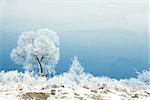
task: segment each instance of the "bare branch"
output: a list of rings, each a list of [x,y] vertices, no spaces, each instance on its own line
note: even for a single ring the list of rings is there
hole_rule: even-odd
[[[46,55],[43,54],[40,60],[42,62],[46,56]]]

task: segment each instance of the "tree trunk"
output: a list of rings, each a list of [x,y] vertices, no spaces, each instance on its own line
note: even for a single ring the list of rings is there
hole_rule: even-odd
[[[43,76],[43,70],[42,63],[40,62],[38,62],[39,67],[40,71],[40,76]]]
[[[34,55],[36,60],[37,60],[37,62],[39,66],[40,75],[42,78],[43,74],[43,69],[42,64],[42,60],[39,59],[37,55]]]

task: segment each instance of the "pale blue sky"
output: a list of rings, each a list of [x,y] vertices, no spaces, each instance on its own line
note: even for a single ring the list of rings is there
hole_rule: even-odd
[[[97,0],[90,0],[86,1],[84,0],[78,1],[69,0],[71,1],[64,0],[62,1],[58,0],[54,1],[42,0],[1,0],[0,3],[0,49],[0,54],[1,58],[0,63],[1,69],[16,69],[20,67],[7,67],[10,66],[16,66],[9,58],[9,53],[11,49],[15,47],[18,36],[24,31],[31,30],[36,30],[40,28],[47,28],[51,29],[55,31],[59,34],[61,42],[61,56],[60,61],[56,68],[59,73],[67,70],[70,63],[70,59],[74,56],[79,56],[79,58],[88,71],[96,75],[107,75],[111,77],[121,78],[124,77],[130,77],[135,75],[133,68],[134,67],[140,71],[144,69],[148,69],[148,7],[147,0]],[[118,70],[123,70],[119,72]],[[128,74],[125,73],[128,72]]]

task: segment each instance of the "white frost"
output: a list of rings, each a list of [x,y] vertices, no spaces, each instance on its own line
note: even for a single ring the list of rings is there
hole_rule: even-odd
[[[143,100],[149,100],[150,98],[150,85],[147,81],[150,80],[146,77],[149,77],[149,71],[144,71],[135,78],[116,80],[117,79],[112,79],[108,77],[96,77],[89,73],[85,72],[84,68],[82,66],[77,58],[74,58],[72,65],[70,67],[69,71],[64,73],[60,75],[57,75],[47,80],[43,77],[39,77],[35,78],[31,73],[26,72],[24,73],[16,71],[11,71],[7,72],[3,71],[0,74],[0,99],[4,100],[12,100],[12,98],[15,100],[20,100],[22,94],[29,93],[45,93],[49,94],[48,100],[65,100],[63,99],[70,100],[77,100],[81,99],[92,100],[102,100],[100,99],[109,100],[130,100],[134,99]],[[53,96],[51,93],[52,90],[55,90],[56,93]]]
[[[30,31],[24,32],[20,35],[17,43],[17,47],[13,49],[11,53],[10,54],[11,59],[16,63],[21,64],[26,68],[24,69],[29,69],[38,66],[34,66],[34,64],[37,62],[35,58],[35,55],[39,57],[40,58],[44,57],[43,64],[48,67],[54,66],[58,62],[59,58],[59,39],[58,35],[54,31],[47,29],[40,29],[36,31]],[[32,64],[32,67],[31,66]]]

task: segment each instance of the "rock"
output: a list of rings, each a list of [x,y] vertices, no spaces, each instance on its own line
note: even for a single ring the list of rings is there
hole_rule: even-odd
[[[55,95],[56,94],[56,90],[51,90],[51,95]]]
[[[91,92],[97,93],[97,91],[95,90],[91,90]]]
[[[76,93],[74,95],[78,96],[80,95]]]
[[[134,94],[136,95],[131,96],[131,98],[139,98],[138,94]]]
[[[42,87],[41,90],[44,90],[46,88]]]
[[[64,85],[60,86],[63,88],[64,88]]]
[[[107,89],[106,91],[108,92],[112,92],[111,91]]]
[[[89,87],[83,86],[83,88],[88,89],[89,89]]]
[[[104,87],[100,87],[99,89],[104,89]]]

